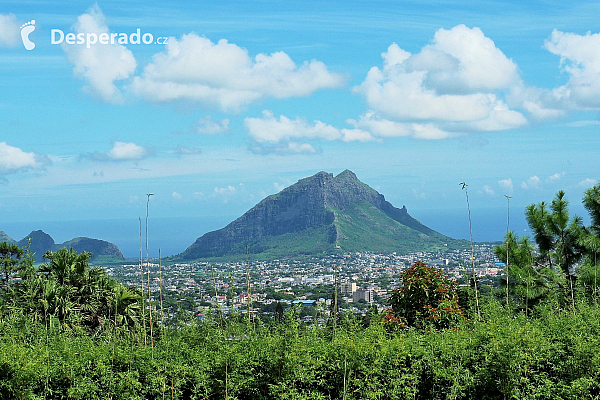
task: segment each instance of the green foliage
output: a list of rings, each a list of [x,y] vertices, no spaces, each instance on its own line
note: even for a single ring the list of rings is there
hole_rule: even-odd
[[[541,301],[547,299],[555,293],[559,280],[559,276],[550,268],[546,266],[538,264],[534,264],[536,258],[534,248],[532,244],[527,237],[519,237],[510,231],[507,235],[503,244],[495,247],[494,251],[499,260],[506,264],[508,254],[508,262],[509,292],[514,302],[519,309],[526,311]],[[506,286],[506,279],[500,279],[500,285]]]
[[[17,312],[0,319],[0,397],[4,399],[107,399],[188,399],[221,398],[242,399],[484,399],[508,398],[529,399],[568,399],[597,398],[600,394],[600,358],[597,349],[600,344],[600,307],[579,304],[569,312],[541,306],[535,311],[539,318],[526,319],[523,314],[511,315],[497,302],[482,302],[482,321],[461,321],[457,327],[442,332],[406,330],[398,334],[390,334],[379,319],[364,327],[353,319],[344,320],[333,337],[328,329],[298,323],[293,309],[289,310],[284,323],[262,325],[250,330],[245,322],[229,322],[220,328],[211,320],[167,331],[164,340],[157,339],[154,348],[139,343],[134,336],[105,336],[101,338],[74,334],[60,325],[53,325],[48,329]]]
[[[496,255],[505,262],[508,249],[510,293],[517,310],[509,309],[489,295],[481,299],[481,317],[468,320],[462,315],[456,283],[446,278],[441,271],[418,262],[403,273],[403,287],[391,296],[392,312],[381,314],[372,309],[364,320],[339,312],[334,331],[327,325],[300,323],[301,309],[296,305],[285,310],[277,303],[274,321],[256,320],[251,326],[241,317],[208,316],[204,321],[184,320],[176,326],[154,330],[165,334],[155,336],[154,346],[145,345],[140,323],[142,306],[139,293],[110,279],[102,269],[89,267],[89,254],[66,250],[46,254],[49,262],[35,270],[27,253],[6,251],[10,273],[9,290],[3,289],[0,311],[0,399],[335,399],[600,399],[600,307],[596,301],[598,273],[596,244],[600,219],[600,186],[587,191],[584,204],[592,216],[592,226],[584,227],[569,217],[563,196],[559,196],[548,212],[543,204],[531,207],[528,215],[540,249],[537,255],[528,239],[509,233],[503,245],[496,247]],[[553,294],[566,281],[559,276],[575,272],[563,267],[578,250],[585,259],[578,271],[578,285],[587,296],[574,296],[570,307],[562,307]],[[388,329],[390,319],[403,320],[408,328],[395,331]],[[470,287],[460,292],[468,304]],[[524,304],[528,314],[520,312]]]
[[[571,280],[575,274],[573,267],[582,255],[579,243],[582,226],[581,219],[577,217],[570,218],[568,210],[568,202],[563,191],[559,191],[553,200],[549,212],[544,202],[529,205],[526,210],[527,220],[532,230],[540,252],[539,263],[551,267],[555,265]]]
[[[403,286],[393,291],[389,301],[391,308],[391,315],[386,316],[387,322],[397,322],[406,326],[422,328],[432,326],[436,329],[445,329],[464,318],[464,314],[458,303],[457,283],[444,275],[442,270],[428,266],[422,262],[416,262],[409,268],[401,273]]]
[[[15,244],[10,244],[7,242],[0,242],[0,265],[3,284],[3,289],[6,294],[11,290],[11,280],[15,274],[23,269],[25,260],[23,258],[26,251]]]
[[[21,258],[25,251],[13,245],[9,245],[7,249],[13,252],[2,258],[12,271],[8,276],[18,269],[20,279],[10,290],[5,290],[3,298],[4,308],[0,311],[4,314],[17,310],[35,321],[42,321],[46,324],[56,322],[71,330],[97,334],[113,326],[113,329],[128,330],[136,329],[139,325],[141,308],[140,297],[136,290],[127,288],[108,276],[102,267],[89,267],[90,252],[77,253],[74,249],[62,249],[56,252],[48,252],[43,256],[49,261],[35,269],[31,257]],[[0,243],[0,251],[5,247]]]

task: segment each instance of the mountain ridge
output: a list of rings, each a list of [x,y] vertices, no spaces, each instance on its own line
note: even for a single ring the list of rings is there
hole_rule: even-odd
[[[7,235],[4,231],[0,231],[0,242],[6,241],[10,244],[16,244],[23,248],[29,247],[30,251],[34,256],[35,262],[42,262],[44,253],[48,251],[57,251],[62,248],[72,248],[80,253],[86,251],[93,254],[92,260],[96,260],[101,257],[111,257],[121,259],[125,259],[118,246],[110,242],[102,240],[84,237],[77,237],[63,243],[55,243],[54,239],[48,234],[40,230],[35,230],[17,242]],[[31,237],[31,243],[28,241]]]
[[[246,243],[251,254],[273,257],[301,254],[318,254],[330,251],[399,251],[403,252],[443,248],[458,242],[431,229],[409,215],[406,207],[396,208],[374,189],[359,180],[351,170],[345,170],[337,175],[322,171],[305,178],[275,194],[266,197],[248,211],[225,227],[205,234],[173,259],[186,261],[207,258],[216,258],[244,254]],[[313,232],[309,237],[305,234],[309,231]],[[354,232],[362,232],[358,236]]]

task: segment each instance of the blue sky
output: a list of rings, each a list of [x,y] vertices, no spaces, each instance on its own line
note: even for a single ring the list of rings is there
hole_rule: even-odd
[[[599,2],[513,2],[509,1],[457,2],[361,2],[191,1],[174,3],[146,1],[52,2],[4,1],[0,10],[0,228],[6,223],[72,220],[136,219],[145,212],[145,192],[153,191],[152,212],[164,218],[222,216],[224,222],[246,211],[263,197],[321,170],[337,173],[349,168],[398,207],[406,205],[411,214],[442,231],[465,237],[469,225],[456,232],[453,221],[438,222],[440,211],[465,209],[465,199],[458,183],[467,181],[474,214],[496,213],[502,222],[508,193],[516,222],[527,204],[551,199],[557,190],[564,189],[578,215],[582,193],[599,179],[600,43]],[[106,44],[83,45],[51,44],[51,29],[66,33],[132,33],[139,29],[156,37],[169,37],[168,45]],[[20,26],[35,19],[35,29],[29,36],[36,48],[28,52],[22,44]]]

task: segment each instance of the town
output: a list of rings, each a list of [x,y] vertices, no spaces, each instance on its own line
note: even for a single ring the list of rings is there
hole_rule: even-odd
[[[418,260],[442,269],[448,276],[463,285],[471,274],[473,265],[481,283],[493,284],[504,270],[493,252],[494,245],[485,243],[474,245],[474,263],[471,263],[471,250],[468,246],[460,250],[432,252],[415,252],[404,255],[362,252],[332,255],[307,259],[281,259],[269,261],[243,260],[225,263],[199,262],[186,264],[160,265],[156,262],[143,263],[143,278],[139,263],[106,268],[109,274],[128,286],[139,288],[143,286],[146,293],[149,281],[153,310],[159,310],[161,295],[163,300],[163,313],[166,318],[203,318],[216,310],[224,314],[247,313],[262,317],[274,317],[277,311],[277,304],[281,303],[286,307],[297,303],[301,306],[300,316],[304,322],[321,321],[330,314],[334,300],[340,310],[363,316],[370,308],[385,309],[391,292],[401,285],[400,273]],[[338,289],[337,300],[333,290],[336,284]]]

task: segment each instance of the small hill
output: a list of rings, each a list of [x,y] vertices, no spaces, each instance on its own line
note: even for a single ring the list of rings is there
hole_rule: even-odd
[[[342,251],[362,251],[407,253],[413,251],[428,251],[459,247],[461,242],[443,235],[427,227],[409,215],[406,207],[397,208],[385,200],[384,196],[359,180],[352,171],[346,170],[337,176],[324,172],[305,178],[276,194],[267,197],[239,218],[220,230],[209,232],[199,238],[181,254],[173,258],[177,261],[188,261],[206,258],[215,258],[244,255],[246,243],[251,253],[265,259],[299,255],[314,255]]]
[[[41,230],[32,231],[32,232],[17,243],[20,247],[25,248],[29,248],[30,253],[35,254],[35,261],[39,262],[43,261],[43,254],[47,251],[54,250],[55,243],[52,237],[46,233]]]
[[[93,254],[92,261],[99,258],[112,259],[124,259],[123,255],[119,249],[115,244],[106,241],[84,237],[79,237],[60,244],[56,244],[51,236],[40,230],[33,231],[17,243],[21,247],[26,248],[29,246],[31,253],[35,253],[35,262],[44,262],[43,254],[49,251],[56,251],[62,248],[72,248],[79,252],[87,251]]]
[[[16,241],[7,235],[4,231],[0,231],[0,242],[8,242],[6,243],[12,244],[16,243]]]

